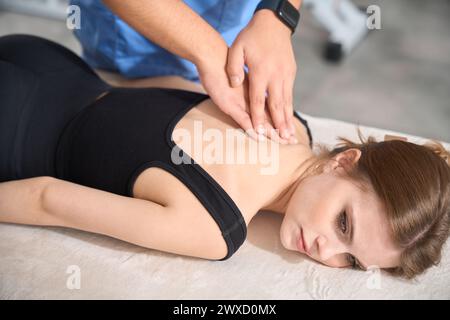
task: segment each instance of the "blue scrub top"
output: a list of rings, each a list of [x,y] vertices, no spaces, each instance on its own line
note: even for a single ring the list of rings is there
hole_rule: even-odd
[[[189,80],[199,82],[198,72],[194,64],[171,53],[150,41],[144,37],[110,11],[100,0],[70,0],[71,4],[79,6],[81,10],[81,28],[74,31],[83,48],[83,58],[94,68],[104,69],[120,73],[128,78],[151,77],[155,76],[174,75],[181,76]],[[260,0],[185,0],[183,1],[220,33],[226,42],[230,46],[240,31],[246,26],[253,16],[253,12]]]

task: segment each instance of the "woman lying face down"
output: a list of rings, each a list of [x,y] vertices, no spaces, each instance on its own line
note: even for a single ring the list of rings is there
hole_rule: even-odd
[[[442,247],[449,234],[450,196],[450,174],[448,152],[438,143],[424,146],[397,140],[377,142],[370,136],[368,143],[356,144],[344,139],[344,146],[329,152],[325,148],[310,167],[310,174],[300,180],[288,203],[280,232],[281,242],[286,249],[301,252],[326,265],[334,267],[344,267],[348,266],[365,270],[370,267],[385,269],[394,274],[411,278],[421,273],[429,267],[438,263],[440,259]]]

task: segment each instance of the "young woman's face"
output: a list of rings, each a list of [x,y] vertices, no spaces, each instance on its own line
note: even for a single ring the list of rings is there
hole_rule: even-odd
[[[376,198],[373,192],[365,193],[348,180],[338,177],[337,172],[344,172],[343,165],[348,165],[358,160],[361,152],[357,149],[351,149],[337,155],[335,158],[339,163],[335,161],[327,163],[322,174],[309,177],[301,181],[289,202],[281,227],[280,234],[281,242],[286,249],[301,252],[326,265],[334,267],[359,266],[363,269],[372,266],[380,268],[388,268],[397,266],[400,252],[389,237],[389,228],[382,205]],[[299,240],[303,236],[304,241]]]

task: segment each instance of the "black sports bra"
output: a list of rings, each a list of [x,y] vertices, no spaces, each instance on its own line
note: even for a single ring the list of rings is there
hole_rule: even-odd
[[[156,88],[112,88],[109,93],[81,111],[69,122],[60,138],[56,153],[57,177],[66,180],[125,196],[131,196],[135,180],[142,171],[150,167],[158,167],[171,173],[186,185],[213,217],[220,228],[228,248],[228,253],[222,260],[229,259],[245,240],[247,232],[246,225],[242,214],[234,202],[224,190],[206,171],[179,148],[172,139],[172,133],[179,120],[192,108],[210,96],[204,94],[176,89]],[[190,161],[175,165],[171,159],[172,148],[177,148],[180,156],[187,157]],[[305,125],[312,145],[312,137],[307,122],[296,113],[293,114]]]

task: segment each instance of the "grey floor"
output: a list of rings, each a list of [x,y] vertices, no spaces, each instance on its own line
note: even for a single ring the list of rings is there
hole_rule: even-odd
[[[342,63],[335,65],[324,62],[321,56],[323,45],[326,40],[327,34],[306,10],[303,10],[301,24],[294,37],[294,45],[299,69],[295,86],[295,108],[310,115],[337,119],[354,123],[388,129],[450,142],[450,19],[450,0],[354,0],[357,5],[378,4],[381,9],[381,30],[374,30],[368,36]],[[39,35],[56,41],[80,53],[81,47],[62,21],[50,20],[0,11],[0,35],[15,33],[23,33]]]

